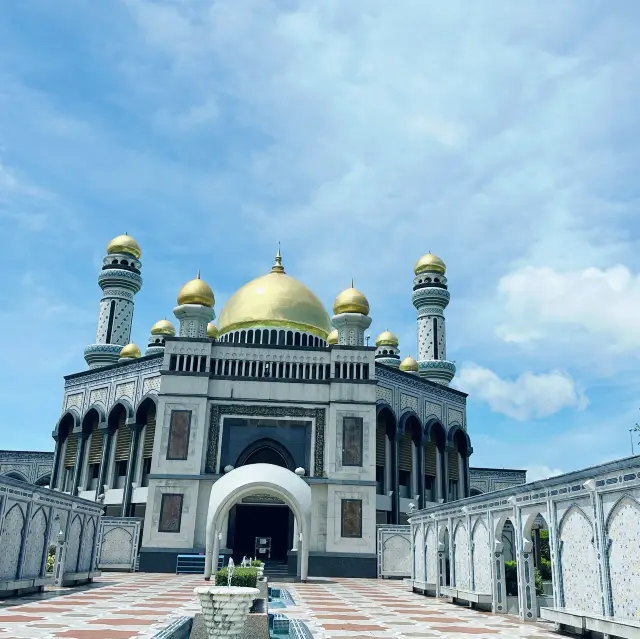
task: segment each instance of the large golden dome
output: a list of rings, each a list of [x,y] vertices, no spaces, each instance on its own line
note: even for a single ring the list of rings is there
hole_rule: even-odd
[[[125,233],[114,238],[107,244],[107,254],[122,253],[130,255],[139,260],[141,256],[141,248],[135,239]]]
[[[247,283],[231,296],[220,313],[218,326],[220,334],[239,329],[257,326],[272,326],[310,333],[325,339],[332,328],[329,317],[321,302],[314,293],[299,281],[285,274],[279,251],[274,266],[270,272]]]
[[[333,310],[335,315],[346,313],[355,313],[363,315],[368,315],[370,309],[368,300],[363,293],[355,289],[352,280],[351,287],[341,292],[334,301]]]
[[[178,305],[192,304],[204,306],[212,308],[214,306],[215,300],[213,292],[209,285],[200,278],[199,270],[196,278],[188,282],[183,286],[178,294],[177,299]]]
[[[438,256],[429,252],[420,258],[416,263],[414,267],[414,272],[416,276],[426,272],[436,272],[444,275],[446,271],[446,266],[443,260]]]
[[[219,335],[219,332],[216,326],[211,321],[207,326],[207,337],[213,339],[217,339]]]

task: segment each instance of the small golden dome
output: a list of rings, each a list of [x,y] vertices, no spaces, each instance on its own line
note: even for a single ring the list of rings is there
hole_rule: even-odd
[[[129,343],[121,349],[120,354],[120,358],[129,358],[133,359],[141,357],[141,352],[137,345],[133,343]]]
[[[446,266],[441,258],[429,252],[420,258],[416,263],[414,267],[414,271],[416,275],[419,275],[426,272],[436,272],[444,275],[446,271]]]
[[[207,324],[207,337],[213,339],[214,339],[218,338],[219,334],[219,332],[216,326],[211,322]]]
[[[400,364],[399,369],[406,372],[418,372],[418,363],[413,357],[409,356],[404,358]]]
[[[368,301],[364,294],[354,288],[352,279],[351,287],[341,292],[335,300],[333,307],[334,314],[353,313],[364,315],[368,315],[370,309]]]
[[[192,304],[204,306],[212,308],[215,302],[215,298],[212,290],[209,285],[200,278],[199,270],[196,278],[186,283],[181,289],[178,295],[177,300],[178,305]]]
[[[135,239],[125,233],[114,238],[107,244],[107,254],[122,253],[130,255],[139,260],[141,256],[141,248]]]
[[[152,327],[150,331],[152,335],[158,335],[175,336],[176,330],[172,323],[166,319],[162,319],[155,323]]]
[[[398,337],[387,329],[380,334],[376,339],[375,344],[377,346],[387,346],[398,347],[399,343]]]
[[[337,329],[333,329],[328,335],[326,340],[329,345],[334,345],[338,344],[339,334],[338,336],[338,331]]]

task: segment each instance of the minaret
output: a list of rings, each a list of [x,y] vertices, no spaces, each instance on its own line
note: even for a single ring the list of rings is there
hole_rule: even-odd
[[[107,246],[107,254],[103,260],[103,266],[98,277],[98,282],[103,292],[100,307],[98,325],[95,342],[84,349],[84,358],[91,369],[117,363],[120,357],[120,350],[130,342],[134,305],[134,296],[142,288],[141,265],[140,259],[141,249],[137,242],[131,237],[125,234],[112,239]]]
[[[449,303],[450,295],[447,289],[446,266],[442,260],[429,252],[417,261],[414,270],[415,274],[412,301],[418,312],[418,372],[421,377],[447,386],[455,375],[456,369],[454,364],[446,359],[446,340],[444,310]]]
[[[165,337],[171,337],[175,336],[176,332],[175,328],[171,322],[165,319],[161,319],[151,327],[149,340],[145,355],[150,355],[164,352],[165,344]]]
[[[338,345],[359,346],[364,346],[364,333],[370,325],[372,320],[368,315],[369,311],[369,303],[365,296],[355,288],[352,280],[351,287],[340,293],[336,299],[333,306],[334,314],[332,321],[333,326],[338,330]]]
[[[179,336],[191,338],[207,338],[208,324],[216,317],[213,309],[215,301],[214,295],[209,285],[200,278],[200,272],[198,271],[196,278],[186,283],[179,292],[177,299],[178,306],[174,308],[174,314],[180,323]]]
[[[400,367],[399,346],[399,341],[397,336],[393,333],[385,329],[376,339],[375,344],[376,346],[375,361],[382,364],[396,368]]]

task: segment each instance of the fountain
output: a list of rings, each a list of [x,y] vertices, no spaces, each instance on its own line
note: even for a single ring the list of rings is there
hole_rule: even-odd
[[[196,588],[194,592],[198,595],[209,639],[221,639],[229,637],[236,637],[241,634],[250,609],[254,600],[259,594],[259,590],[255,588],[231,586],[234,569],[234,560],[230,558],[228,564],[227,585],[208,586]]]

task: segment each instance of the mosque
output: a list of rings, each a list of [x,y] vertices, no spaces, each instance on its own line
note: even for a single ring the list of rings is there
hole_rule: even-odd
[[[135,295],[142,289],[141,246],[131,237],[123,234],[109,242],[98,278],[102,293],[95,341],[83,350],[89,369],[66,376],[62,413],[53,433],[55,445],[50,484],[54,489],[102,502],[107,516],[144,517],[140,554],[140,571],[175,572],[177,555],[204,553],[261,556],[283,564],[295,575],[300,555],[311,576],[376,576],[376,524],[406,523],[408,513],[427,504],[452,501],[468,495],[525,483],[524,471],[468,468],[472,447],[466,420],[466,394],[448,386],[457,371],[447,356],[444,312],[449,302],[445,262],[429,252],[415,263],[411,300],[417,312],[417,359],[401,356],[397,335],[386,329],[369,345],[370,308],[366,296],[352,285],[336,296],[331,318],[314,292],[286,272],[279,249],[270,270],[235,291],[216,317],[214,291],[199,275],[181,287],[173,313],[177,323],[162,319],[152,326],[144,353],[131,339]]]

